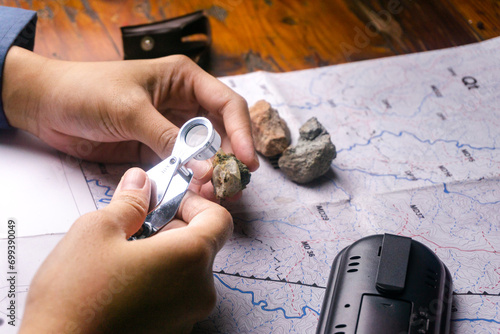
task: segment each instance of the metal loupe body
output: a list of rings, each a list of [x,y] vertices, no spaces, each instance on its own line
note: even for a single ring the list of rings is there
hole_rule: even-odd
[[[153,189],[150,208],[153,207],[140,230],[128,239],[133,240],[149,237],[157,232],[170,222],[175,215],[186,192],[193,176],[193,172],[184,166],[190,159],[205,160],[210,158],[219,150],[221,143],[221,139],[211,123],[208,119],[202,117],[198,117],[190,120],[184,124],[180,130],[171,155],[147,172],[152,183]]]

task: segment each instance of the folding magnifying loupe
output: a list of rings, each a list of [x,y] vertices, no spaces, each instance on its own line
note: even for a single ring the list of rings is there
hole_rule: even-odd
[[[150,179],[156,186],[156,192],[153,191],[151,201],[153,208],[148,215],[140,230],[128,239],[133,240],[145,238],[153,235],[170,222],[175,215],[186,192],[194,173],[184,165],[193,158],[197,160],[205,160],[210,158],[219,150],[221,143],[221,139],[211,123],[208,119],[202,117],[198,117],[190,120],[184,124],[180,130],[171,156],[167,158],[147,172]]]

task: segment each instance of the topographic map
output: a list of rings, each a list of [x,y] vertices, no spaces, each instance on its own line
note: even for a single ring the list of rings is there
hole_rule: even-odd
[[[389,233],[411,237],[432,249],[449,269],[453,280],[454,298],[452,316],[452,333],[500,333],[500,65],[500,39],[450,49],[280,74],[260,72],[220,79],[246,98],[250,105],[261,99],[268,100],[287,122],[292,134],[292,144],[298,140],[298,128],[314,115],[329,132],[338,154],[327,175],[305,186],[288,181],[272,161],[261,158],[261,165],[240,201],[226,205],[234,216],[235,232],[215,260],[214,277],[219,297],[216,308],[210,317],[197,325],[196,332],[225,333],[313,333],[316,327],[332,262],[339,251],[361,238],[372,234]],[[106,195],[116,183],[105,181],[95,166],[86,170],[87,178],[102,205],[110,198]]]
[[[340,250],[365,236],[388,233],[410,237],[432,249],[450,270],[453,281],[452,333],[500,333],[500,58],[500,38],[479,43],[456,48],[280,74],[260,72],[220,79],[247,99],[250,106],[260,99],[268,100],[287,122],[292,134],[292,144],[297,143],[299,127],[314,115],[329,132],[337,150],[337,156],[326,175],[308,185],[298,185],[286,179],[274,162],[261,157],[261,164],[239,202],[224,203],[234,216],[235,232],[215,259],[213,275],[218,294],[217,306],[207,320],[197,323],[196,333],[314,333],[319,317],[332,262]],[[11,135],[1,138],[0,148],[14,160],[3,181],[7,183],[9,175],[22,167],[22,175],[33,175],[24,168],[35,166],[40,171],[40,151],[46,150],[47,162],[41,175],[26,183],[26,190],[17,184],[10,192],[19,188],[19,195],[5,196],[1,202],[42,191],[26,202],[35,207],[36,217],[26,216],[27,210],[4,207],[1,211],[19,221],[18,248],[19,252],[18,273],[16,284],[17,320],[21,319],[29,284],[37,268],[79,215],[107,205],[121,176],[129,166],[99,165],[85,162],[75,167],[64,157],[41,146],[30,153],[38,159],[36,164],[23,160],[32,144],[9,144]],[[15,333],[16,328],[7,325],[8,286],[1,275],[0,324],[2,331]],[[66,203],[62,208],[46,204],[41,198],[48,197],[50,187],[34,184],[44,180],[58,190],[49,199]],[[6,249],[6,234],[0,240],[1,249]],[[65,216],[53,216],[65,208]],[[82,203],[87,196],[91,205]],[[56,227],[53,219],[61,221]]]

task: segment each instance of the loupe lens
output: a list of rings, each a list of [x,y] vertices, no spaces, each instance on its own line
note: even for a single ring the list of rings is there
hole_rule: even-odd
[[[221,143],[221,138],[213,127],[211,122],[207,119],[202,117],[196,117],[185,123],[181,128],[173,150],[172,155],[180,159],[182,165],[186,164],[189,160],[193,158],[197,160],[205,160],[211,158],[217,151],[220,147]]]
[[[188,146],[192,147],[196,147],[203,143],[207,138],[208,134],[208,130],[207,127],[201,124],[198,124],[191,128],[187,133],[185,137],[185,141]]]

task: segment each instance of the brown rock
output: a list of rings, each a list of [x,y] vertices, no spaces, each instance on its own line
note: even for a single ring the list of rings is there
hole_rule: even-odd
[[[287,148],[290,143],[290,132],[286,123],[279,115],[278,111],[272,108],[270,104],[264,100],[258,100],[250,109],[250,116],[252,123],[252,129],[256,150],[268,158],[282,153]]]

